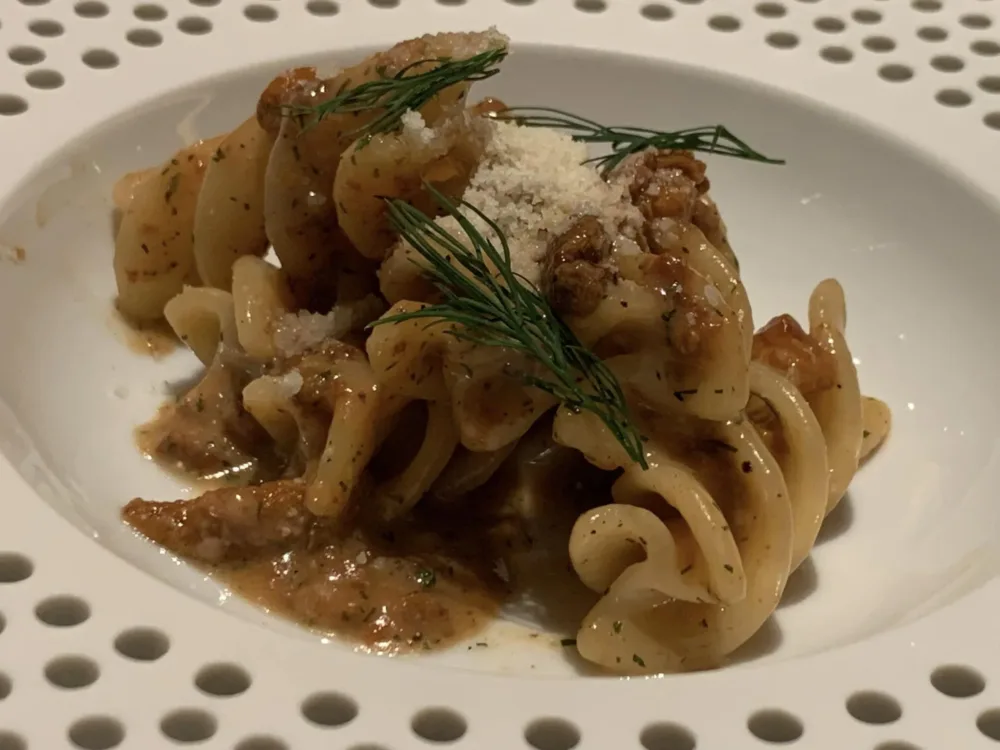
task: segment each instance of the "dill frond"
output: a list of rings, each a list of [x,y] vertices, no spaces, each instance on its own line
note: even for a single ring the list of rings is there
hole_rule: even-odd
[[[696,127],[672,132],[627,126],[606,126],[594,121],[559,109],[540,107],[512,107],[497,115],[524,126],[550,128],[565,131],[577,142],[609,145],[610,153],[589,159],[584,163],[594,163],[605,176],[629,156],[649,148],[664,149],[681,149],[722,155],[770,164],[784,164],[784,161],[768,157],[754,149],[722,125]]]
[[[430,186],[426,187],[444,212],[454,218],[469,242],[458,239],[424,213],[399,199],[387,199],[388,216],[397,231],[427,263],[425,271],[443,296],[443,301],[416,311],[389,316],[374,322],[371,326],[421,319],[450,326],[449,332],[457,338],[484,346],[501,347],[523,354],[547,374],[542,377],[526,372],[516,373],[524,383],[547,392],[570,410],[592,412],[605,424],[633,461],[648,468],[641,438],[632,422],[624,393],[614,374],[597,356],[587,349],[551,308],[546,298],[537,288],[513,270],[508,242],[496,223],[473,206],[463,204],[489,227],[498,239],[499,249],[445,196]]]
[[[377,69],[378,79],[340,90],[333,98],[312,107],[289,107],[289,113],[301,117],[308,128],[331,115],[383,110],[374,120],[352,132],[351,137],[363,138],[394,131],[399,127],[402,116],[408,111],[418,111],[442,91],[459,83],[485,80],[499,73],[499,65],[509,53],[506,47],[488,50],[465,59],[456,59],[445,57],[418,60],[404,67],[393,75],[388,75],[384,68]],[[419,72],[414,71],[428,65],[434,66]]]

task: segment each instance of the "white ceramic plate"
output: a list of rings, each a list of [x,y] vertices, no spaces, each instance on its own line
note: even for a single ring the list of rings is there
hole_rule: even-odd
[[[422,708],[447,707],[428,719],[440,736],[457,720],[461,747],[510,748],[531,741],[537,748],[600,747],[683,748],[683,733],[641,734],[646,723],[679,720],[698,736],[698,747],[741,747],[755,735],[794,738],[805,722],[804,747],[843,747],[862,724],[844,714],[827,736],[812,728],[825,720],[824,697],[869,688],[882,690],[884,671],[912,647],[972,640],[944,664],[987,645],[955,629],[961,611],[987,618],[998,612],[994,588],[960,599],[992,578],[1000,565],[996,416],[1000,411],[1000,342],[993,329],[1000,215],[995,200],[962,171],[891,133],[808,99],[730,75],[628,54],[521,43],[515,33],[515,50],[500,76],[477,89],[515,104],[555,106],[609,122],[667,128],[722,122],[763,152],[788,160],[782,168],[708,157],[713,192],[726,218],[758,324],[785,310],[802,318],[812,285],[831,275],[847,290],[849,336],[864,391],[887,401],[895,413],[891,441],[859,475],[841,507],[827,520],[811,559],[794,575],[775,618],[738,654],[738,666],[716,674],[624,683],[580,677],[556,638],[528,639],[523,624],[501,620],[484,638],[492,647],[389,662],[359,655],[251,608],[205,577],[133,535],[119,520],[120,505],[135,495],[166,499],[186,490],[138,454],[131,433],[162,401],[166,387],[196,373],[195,358],[181,351],[159,361],[135,354],[112,310],[110,189],[119,174],[160,161],[186,141],[229,129],[245,117],[275,70],[317,57],[276,59],[223,75],[189,77],[190,85],[147,99],[134,83],[136,107],[112,112],[68,143],[56,142],[8,196],[0,214],[0,447],[26,488],[0,465],[8,490],[0,509],[0,578],[13,578],[24,553],[40,572],[17,586],[0,586],[0,671],[13,686],[0,700],[0,750],[14,750],[15,734],[40,747],[99,745],[61,719],[59,727],[42,727],[43,710],[27,695],[46,661],[64,653],[100,666],[101,676],[74,711],[106,720],[100,739],[117,723],[130,747],[150,748],[188,735],[225,748],[254,733],[267,733],[299,748],[334,730],[333,746],[405,748],[419,741],[405,727]],[[34,600],[66,591],[91,601],[90,631],[54,647],[28,625]],[[219,660],[252,677],[253,690],[208,708],[198,692],[144,698],[146,680],[188,686],[197,667]],[[115,635],[132,624],[153,627],[175,645],[154,674],[127,671],[108,648]],[[299,704],[321,688],[336,691],[326,716],[341,729],[322,729],[297,717]],[[863,699],[892,719],[902,683],[886,674],[896,695]],[[748,704],[745,686],[772,682],[781,697]],[[517,739],[529,718],[566,717],[528,740]],[[778,707],[798,716],[767,712],[749,734],[742,722],[753,710]],[[368,51],[341,43],[331,59],[355,59]],[[739,720],[713,720],[737,694]],[[173,730],[160,720],[188,707]],[[599,719],[599,706],[621,718],[609,725]],[[60,584],[66,566],[84,583]],[[39,508],[39,498],[81,534]],[[896,736],[882,733],[863,740],[861,748]],[[140,708],[125,707],[135,681]],[[99,544],[117,556],[90,556]],[[103,601],[116,602],[106,622]],[[154,652],[156,638],[138,639]]]

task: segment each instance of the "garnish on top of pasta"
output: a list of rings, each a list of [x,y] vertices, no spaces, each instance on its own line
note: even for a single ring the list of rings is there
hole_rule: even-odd
[[[576,633],[555,633],[587,660],[617,674],[716,668],[762,626],[857,470],[889,433],[886,404],[863,396],[845,336],[845,299],[836,280],[821,282],[810,297],[807,326],[784,314],[757,331],[727,231],[697,151],[776,164],[720,125],[669,132],[605,125],[566,112],[468,99],[471,83],[494,76],[508,53],[508,38],[493,30],[414,38],[323,79],[311,67],[282,72],[262,93],[255,113],[233,131],[186,147],[159,166],[124,177],[115,192],[123,216],[114,247],[119,310],[139,323],[164,319],[205,366],[201,380],[138,431],[145,452],[215,486],[194,499],[163,502],[134,499],[124,507],[123,519],[148,538],[213,572],[249,599],[320,631],[344,636],[379,654],[438,649],[471,637],[540,576],[574,576],[544,590],[576,588],[592,602]],[[604,144],[606,152],[591,157],[587,144]]]

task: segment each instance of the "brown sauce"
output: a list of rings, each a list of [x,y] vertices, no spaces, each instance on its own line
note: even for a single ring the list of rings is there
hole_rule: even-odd
[[[239,366],[220,360],[212,364],[195,386],[178,399],[162,406],[154,418],[136,429],[135,438],[142,453],[176,475],[197,481],[249,484],[279,478],[282,471],[282,459],[275,452],[272,441],[264,429],[243,409],[240,394],[248,379],[246,374]]]
[[[473,637],[489,624],[512,595],[526,595],[533,601],[532,612],[547,630],[570,635],[595,598],[573,575],[567,548],[569,532],[580,511],[609,499],[610,475],[596,470],[571,451],[550,445],[551,424],[546,421],[527,436],[487,485],[460,499],[424,498],[410,516],[387,527],[365,519],[363,506],[354,520],[341,528],[304,510],[304,481],[287,479],[240,487],[230,486],[212,490],[195,499],[162,503],[133,500],[124,510],[125,521],[156,542],[199,565],[251,603],[324,635],[346,638],[367,652],[386,655],[442,649]],[[160,429],[178,416],[168,405]]]
[[[507,592],[505,584],[494,570],[496,563],[487,550],[459,549],[454,542],[431,532],[376,538],[357,532],[340,541],[313,547],[303,546],[241,563],[227,564],[216,568],[216,576],[249,601],[319,632],[347,638],[371,653],[388,654],[443,648],[470,637],[485,627],[494,617]]]
[[[155,360],[161,359],[173,352],[179,345],[179,341],[170,326],[164,321],[142,323],[129,320],[115,309],[114,314],[114,327],[120,340],[134,353],[150,357]]]

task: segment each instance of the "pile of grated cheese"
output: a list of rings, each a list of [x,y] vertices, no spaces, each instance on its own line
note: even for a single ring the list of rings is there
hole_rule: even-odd
[[[574,141],[568,135],[551,129],[520,126],[509,122],[493,121],[494,131],[487,144],[483,159],[462,199],[495,221],[505,236],[511,249],[513,271],[538,284],[548,241],[568,229],[575,219],[583,215],[593,215],[600,219],[613,241],[620,236],[633,237],[642,222],[641,214],[629,201],[624,184],[608,185],[592,165],[582,164],[588,157],[586,145]],[[495,239],[480,219],[466,209],[467,216],[491,240]]]

